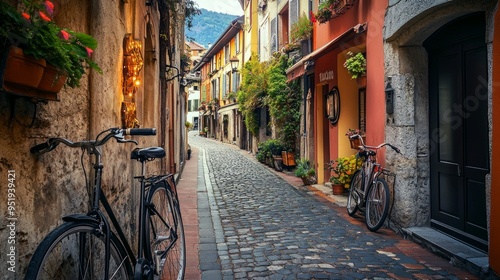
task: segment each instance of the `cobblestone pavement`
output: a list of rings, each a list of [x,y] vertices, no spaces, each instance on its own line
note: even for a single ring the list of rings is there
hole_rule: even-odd
[[[374,234],[368,231],[361,219],[354,219],[345,214],[345,209],[328,201],[319,199],[304,188],[296,188],[269,169],[255,160],[254,156],[233,146],[197,136],[191,132],[189,144],[199,150],[198,163],[198,210],[200,243],[199,248],[200,268],[203,279],[406,279],[474,279],[474,276],[455,267],[424,249],[385,228]]]

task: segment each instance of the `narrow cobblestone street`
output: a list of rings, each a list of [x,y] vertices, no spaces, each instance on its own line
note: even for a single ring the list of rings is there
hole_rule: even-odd
[[[346,214],[345,209],[316,195],[305,187],[294,186],[265,166],[256,161],[254,156],[236,147],[198,136],[196,132],[191,132],[189,142],[194,151],[189,166],[198,166],[197,207],[199,230],[199,266],[202,279],[390,279],[478,279],[472,275],[453,266],[441,258],[387,229],[374,233],[367,230],[361,218],[353,219]],[[191,255],[197,250],[188,237],[188,272],[193,264]],[[179,183],[181,191],[185,182],[186,178]],[[188,273],[186,280],[194,276]],[[190,229],[187,234],[195,232]],[[197,174],[191,170],[189,174]]]

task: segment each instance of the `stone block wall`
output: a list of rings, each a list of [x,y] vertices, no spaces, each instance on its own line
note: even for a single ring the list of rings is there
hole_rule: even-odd
[[[64,88],[59,94],[61,101],[35,104],[24,98],[17,98],[0,91],[0,262],[3,269],[10,257],[6,255],[11,245],[15,247],[16,261],[15,273],[3,271],[1,279],[21,279],[32,253],[44,236],[62,222],[62,216],[74,213],[84,213],[88,211],[88,192],[81,163],[82,151],[61,145],[51,152],[38,156],[31,155],[29,151],[31,146],[41,143],[52,137],[63,137],[75,141],[95,138],[99,132],[112,127],[121,127],[121,117],[120,106],[123,99],[122,88],[123,39],[128,32],[141,40],[147,40],[143,19],[145,6],[141,1],[120,1],[61,0],[55,1],[60,10],[55,19],[58,25],[95,36],[99,44],[92,57],[101,67],[103,74],[92,71],[83,77],[79,89]],[[134,144],[119,144],[112,140],[102,150],[104,167],[103,188],[121,221],[127,235],[132,236],[130,229],[136,229],[137,208],[139,195],[136,181],[131,178],[140,172],[140,163],[129,160]],[[15,172],[15,244],[7,244],[12,231],[7,227],[11,221],[7,206],[8,171]],[[159,118],[146,118],[145,115],[160,116],[160,105],[155,104],[149,108],[140,108],[138,119],[149,119],[141,127],[159,127]],[[160,145],[158,137],[133,137],[140,142],[139,147]],[[149,173],[159,173],[161,160],[148,164]],[[92,166],[88,155],[84,154],[83,159],[85,169],[88,173]],[[156,80],[146,81],[152,84],[159,84],[157,75],[151,75]],[[140,22],[131,22],[138,17]],[[147,92],[152,95],[159,95],[154,92]],[[152,65],[157,72],[159,67]]]

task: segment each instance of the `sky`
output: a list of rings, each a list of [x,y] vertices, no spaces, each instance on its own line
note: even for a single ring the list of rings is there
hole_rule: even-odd
[[[206,9],[210,11],[220,12],[222,13],[234,15],[239,15],[237,16],[243,15],[243,11],[240,4],[238,0],[193,0],[198,4],[198,8],[202,8]]]

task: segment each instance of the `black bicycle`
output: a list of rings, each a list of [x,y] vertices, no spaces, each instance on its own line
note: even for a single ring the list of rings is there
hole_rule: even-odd
[[[365,214],[365,224],[370,231],[377,231],[384,223],[389,211],[390,203],[390,192],[387,181],[385,179],[386,176],[394,176],[391,172],[383,167],[376,159],[377,151],[384,146],[388,146],[398,153],[401,153],[398,148],[388,143],[383,143],[377,146],[366,146],[363,141],[363,138],[357,134],[350,136],[350,140],[359,139],[360,144],[357,156],[362,159],[363,163],[361,168],[355,172],[350,183],[349,194],[347,202],[347,211],[350,216],[354,216],[358,209],[364,210]]]
[[[137,254],[134,254],[101,187],[101,181],[103,170],[100,147],[113,138],[120,143],[132,143],[139,144],[135,140],[125,139],[124,135],[156,135],[156,128],[130,129],[113,128],[102,132],[94,140],[75,142],[62,138],[51,138],[47,142],[31,147],[31,154],[41,154],[52,150],[62,143],[73,148],[80,148],[94,156],[95,181],[92,187],[91,210],[86,214],[74,214],[63,217],[64,223],[56,228],[45,237],[35,251],[28,266],[25,279],[75,279],[184,279],[186,257],[184,232],[179,203],[173,174],[145,177],[146,169],[145,163],[154,159],[166,157],[164,149],[159,147],[137,148],[132,151],[131,158],[142,163],[142,175],[135,177],[140,183],[140,198]]]

